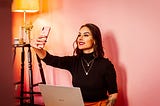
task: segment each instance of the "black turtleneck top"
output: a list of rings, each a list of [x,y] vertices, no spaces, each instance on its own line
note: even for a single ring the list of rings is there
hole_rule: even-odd
[[[46,64],[54,67],[68,70],[71,73],[72,77],[72,83],[74,87],[80,87],[82,94],[82,95],[84,102],[93,102],[106,99],[108,98],[108,93],[111,94],[116,93],[118,92],[116,78],[116,73],[113,65],[109,59],[105,58],[101,58],[99,57],[94,59],[93,53],[88,54],[84,54],[80,56],[62,56],[64,57],[56,56],[52,55],[47,52],[47,54],[45,58],[43,60]],[[89,66],[88,67],[85,61],[90,62],[91,64],[93,60],[93,64]],[[90,67],[91,67],[89,72],[88,73],[88,75],[86,75],[85,70],[88,71],[89,68]],[[84,58],[85,60],[84,62]],[[82,63],[83,61],[83,65]]]

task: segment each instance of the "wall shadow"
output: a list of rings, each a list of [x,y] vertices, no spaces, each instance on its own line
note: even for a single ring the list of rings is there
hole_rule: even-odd
[[[128,106],[127,91],[127,79],[125,66],[119,61],[119,57],[118,46],[113,32],[112,31],[108,31],[108,33],[107,31],[103,37],[103,44],[105,55],[105,57],[109,58],[111,60],[115,67],[117,75],[118,91],[119,89],[118,98],[116,104],[116,106]]]

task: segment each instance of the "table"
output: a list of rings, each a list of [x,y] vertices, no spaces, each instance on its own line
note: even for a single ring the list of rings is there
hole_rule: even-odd
[[[30,103],[29,101],[29,105],[33,106],[34,104],[35,106],[34,101],[34,94],[40,94],[40,92],[36,92],[32,89],[36,86],[38,86],[38,84],[46,84],[45,78],[41,62],[40,58],[36,55],[39,67],[39,69],[41,76],[42,81],[35,84],[33,84],[33,77],[32,62],[32,55],[31,48],[30,44],[15,44],[13,45],[14,49],[14,59],[12,60],[15,60],[16,50],[16,48],[20,48],[22,49],[21,52],[21,76],[20,81],[15,83],[16,85],[19,84],[20,84],[20,96],[16,98],[20,100],[20,106],[24,106],[25,102],[24,101],[25,99],[29,99]],[[24,91],[24,68],[25,54],[25,50],[23,49],[27,48],[28,49],[27,54],[28,61],[28,65],[29,81],[29,91]],[[29,94],[29,97],[25,97],[24,94]]]

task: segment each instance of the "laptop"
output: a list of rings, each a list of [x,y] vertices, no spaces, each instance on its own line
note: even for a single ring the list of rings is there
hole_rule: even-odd
[[[43,84],[39,84],[40,91],[42,95],[42,96],[45,106],[84,106],[84,102],[83,101],[81,92],[79,87],[70,87],[56,86]]]

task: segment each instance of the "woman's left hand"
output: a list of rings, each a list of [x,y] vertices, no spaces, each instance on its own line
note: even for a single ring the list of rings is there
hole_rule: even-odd
[[[114,106],[118,95],[118,93],[112,93],[114,94],[110,94],[108,99],[107,106]]]

